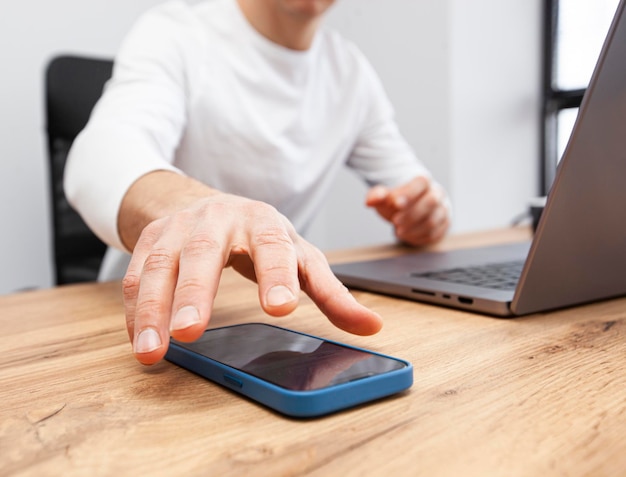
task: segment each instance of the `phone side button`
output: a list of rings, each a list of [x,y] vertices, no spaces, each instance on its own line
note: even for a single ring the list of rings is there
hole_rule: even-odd
[[[224,373],[223,377],[225,382],[230,385],[234,387],[242,388],[243,384],[240,380],[234,377]]]

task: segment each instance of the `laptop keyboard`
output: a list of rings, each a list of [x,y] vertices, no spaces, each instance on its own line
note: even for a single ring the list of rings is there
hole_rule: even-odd
[[[515,289],[523,268],[524,260],[517,260],[515,261],[503,262],[469,267],[459,268],[422,273],[412,273],[411,276],[468,285],[503,290],[513,290]]]

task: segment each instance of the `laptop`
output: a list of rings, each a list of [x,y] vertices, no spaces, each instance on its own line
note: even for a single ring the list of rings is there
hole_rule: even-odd
[[[621,0],[618,6],[595,69],[585,94],[569,141],[560,163],[544,209],[531,242],[439,252],[417,252],[390,258],[332,265],[333,272],[348,287],[504,317],[511,317],[546,311],[626,295],[626,148],[626,0]]]

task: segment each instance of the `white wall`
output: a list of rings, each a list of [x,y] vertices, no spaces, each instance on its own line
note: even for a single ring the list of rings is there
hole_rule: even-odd
[[[115,52],[123,36],[137,16],[150,6],[158,4],[161,0],[53,0],[36,0],[28,2],[14,2],[4,5],[0,21],[0,57],[3,63],[0,84],[0,219],[3,227],[0,236],[0,294],[25,288],[46,287],[52,283],[49,199],[44,128],[43,76],[46,63],[54,54],[67,52],[109,56]]]
[[[410,0],[339,0],[329,15],[329,23],[360,46],[376,69],[396,110],[396,116],[402,131],[418,155],[446,189],[449,184],[449,152],[450,148],[449,107],[449,74],[448,6],[446,1]],[[328,213],[321,214],[313,227],[309,238],[323,249],[340,248],[393,241],[391,228],[373,212],[363,206],[366,190],[365,186],[347,171],[340,178],[337,187],[328,198]]]
[[[416,0],[340,0],[330,17],[330,22],[361,47],[377,69],[395,106],[400,127],[418,155],[450,193],[454,210],[454,232],[466,231],[505,226],[526,209],[528,199],[538,193],[541,21],[541,0],[456,0],[438,1]],[[363,186],[346,173],[341,183],[347,190],[337,189],[328,200],[340,211],[350,211],[350,215],[321,215],[315,226],[312,239],[323,248],[339,248],[391,240],[389,228],[371,212],[360,207],[365,191]],[[372,223],[368,230],[364,223]]]
[[[525,211],[528,199],[539,192],[538,177],[540,102],[541,1],[537,0],[526,1],[518,0],[450,0],[449,36],[452,47],[450,57],[450,160],[448,164],[449,185],[455,208],[455,227],[459,230],[472,230],[507,225],[516,215]]]
[[[328,20],[362,47],[378,71],[397,110],[399,125],[420,157],[449,190],[454,203],[457,231],[507,225],[536,191],[536,163],[538,151],[538,125],[540,0],[439,0],[339,0]],[[48,190],[43,113],[43,72],[47,61],[53,54],[70,52],[112,57],[123,36],[139,13],[162,0],[54,0],[35,0],[31,2],[12,2],[0,18],[0,56],[3,60],[0,94],[0,218],[3,227],[0,236],[0,294],[26,288],[51,286],[51,268]],[[342,176],[312,230],[311,239],[325,250],[391,240],[388,227],[362,205],[366,188],[347,173]]]

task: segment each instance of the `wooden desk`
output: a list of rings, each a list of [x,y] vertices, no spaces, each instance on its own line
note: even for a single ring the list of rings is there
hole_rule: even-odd
[[[360,301],[381,313],[386,322],[382,332],[372,337],[355,337],[332,327],[306,297],[293,316],[280,319],[265,317],[258,306],[255,286],[227,271],[217,299],[212,326],[249,321],[266,321],[405,358],[415,365],[415,383],[409,393],[313,421],[287,419],[167,362],[146,369],[133,359],[125,330],[119,283],[77,285],[0,297],[0,475],[112,475],[159,476],[200,475],[223,476],[422,476],[527,476],[626,476],[626,298],[509,321],[355,291]],[[512,230],[489,234],[474,234],[447,239],[442,248],[524,238],[528,232]],[[376,247],[347,254],[329,254],[332,260],[399,253],[395,247]]]

